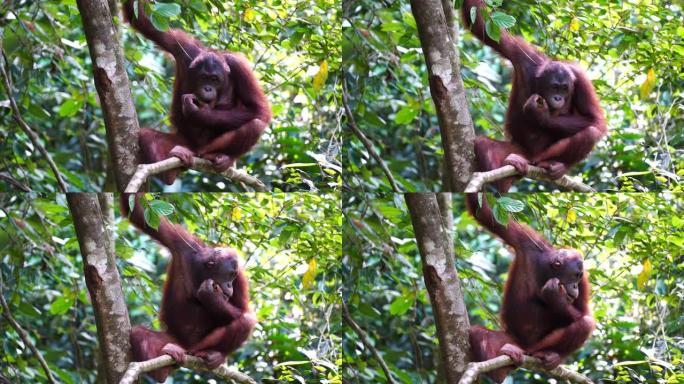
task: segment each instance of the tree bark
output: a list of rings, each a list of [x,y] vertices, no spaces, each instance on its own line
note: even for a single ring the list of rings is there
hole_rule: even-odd
[[[452,194],[447,192],[437,194],[437,200],[440,211],[440,215],[445,235],[445,248],[447,256],[453,261],[454,254],[453,231],[453,221],[452,198]]]
[[[101,194],[69,193],[67,198],[83,259],[85,280],[93,305],[100,349],[108,383],[119,383],[128,366],[130,346],[129,337],[131,327],[118,272],[116,268],[113,237],[108,227],[111,211],[110,207],[101,207],[100,202],[110,204],[113,199],[111,195],[107,196]]]
[[[420,39],[427,66],[430,90],[437,114],[445,157],[445,171],[449,184],[443,187],[444,191],[463,192],[471,176],[474,156],[473,147],[475,135],[462,80],[460,76],[460,61],[456,48],[453,4],[447,4],[441,0],[411,0],[411,9],[417,24]],[[445,8],[449,17],[445,16]]]
[[[430,297],[436,324],[442,361],[447,383],[457,383],[466,369],[469,358],[468,353],[469,349],[468,332],[470,327],[461,287],[454,265],[452,255],[448,253],[448,236],[445,232],[439,205],[435,193],[408,193],[405,197],[421,256],[424,280]]]
[[[81,17],[91,57],[95,84],[103,110],[104,119],[110,156],[114,166],[114,173],[118,192],[123,190],[134,173],[138,164],[138,142],[139,128],[136,111],[132,99],[129,81],[124,66],[123,54],[117,33],[117,29],[114,25],[107,0],[76,0]]]

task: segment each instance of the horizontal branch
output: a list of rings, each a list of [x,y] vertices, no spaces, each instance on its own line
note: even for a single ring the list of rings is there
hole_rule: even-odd
[[[545,370],[540,359],[524,355],[521,367],[532,370],[546,373],[559,379],[572,381],[577,383],[588,384],[594,384],[589,378],[579,373],[560,366],[552,370]],[[506,366],[513,365],[513,361],[509,356],[503,355],[486,361],[480,362],[473,362],[469,363],[466,370],[460,380],[458,384],[473,384],[480,374],[492,371]]]
[[[198,357],[190,355],[186,355],[186,361],[182,366],[190,369],[210,372],[223,379],[230,380],[242,384],[256,384],[256,381],[249,376],[236,370],[230,369],[224,364],[212,370],[208,368],[202,359]],[[142,362],[131,362],[127,370],[119,383],[120,384],[132,384],[138,379],[141,374],[152,371],[156,369],[177,364],[171,356],[167,355],[164,355]]]
[[[151,176],[170,170],[186,167],[178,157],[172,157],[161,161],[150,164],[139,164],[137,170],[130,180],[124,192],[129,193],[134,193],[139,191],[143,183]],[[205,159],[193,157],[192,165],[188,168],[200,171],[220,174],[226,178],[236,182],[240,182],[250,186],[257,191],[266,191],[267,189],[263,182],[245,172],[232,167],[223,172],[217,172],[214,168],[213,163]]]
[[[485,172],[474,172],[464,192],[469,193],[477,192],[482,190],[485,184],[504,179],[511,176],[520,175],[512,165],[506,165],[499,168]],[[566,189],[577,192],[594,192],[594,189],[585,184],[566,175],[556,179],[550,178],[546,170],[536,166],[529,165],[527,174],[522,176],[533,179],[550,182]]]

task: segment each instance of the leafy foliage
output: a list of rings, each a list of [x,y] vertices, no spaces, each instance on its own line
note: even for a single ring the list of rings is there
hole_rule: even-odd
[[[681,195],[646,193],[635,194],[537,194],[512,196],[528,204],[524,212],[514,214],[517,220],[526,221],[557,246],[576,248],[583,254],[592,287],[592,308],[598,325],[589,341],[568,363],[597,381],[606,381],[623,383],[684,382],[682,352],[682,287],[676,282],[684,276],[684,262],[681,251],[684,240],[684,223],[680,218],[684,203]],[[460,230],[456,235],[463,247],[463,254],[470,255],[466,260],[457,260],[461,277],[465,283],[466,300],[473,323],[500,328],[496,315],[510,254],[501,243],[482,233],[473,219],[466,212],[457,219]],[[514,378],[530,382],[547,382],[523,371],[516,371]]]
[[[171,220],[184,222],[187,228],[210,243],[231,245],[241,253],[251,284],[252,305],[259,323],[250,340],[229,358],[229,363],[260,381],[341,383],[340,330],[338,279],[336,273],[341,247],[341,214],[337,195],[291,194],[173,194],[160,199],[150,196],[148,217],[170,216]],[[80,252],[64,197],[60,195],[55,199],[32,196],[20,198],[3,195],[0,199],[1,246],[2,254],[0,269],[4,283],[4,294],[17,321],[26,329],[52,369],[64,383],[96,382],[97,340],[92,308],[84,280]],[[133,228],[126,219],[118,219],[114,230],[121,235],[116,247],[117,262],[132,323],[159,327],[157,315],[168,256],[157,243]],[[1,322],[0,374],[21,382],[44,382],[42,370],[9,323]],[[173,376],[177,382],[206,382],[212,376],[178,369]]]
[[[512,33],[521,35],[552,57],[577,62],[589,71],[608,119],[610,135],[599,144],[590,157],[571,171],[598,190],[681,190],[679,181],[684,174],[682,155],[684,147],[684,76],[680,69],[684,64],[684,29],[679,21],[684,18],[682,7],[667,1],[645,2],[634,0],[619,3],[600,1],[570,1],[536,2],[514,0],[486,2],[497,7],[490,10],[487,30],[495,39],[499,28],[510,28]],[[345,78],[352,93],[351,107],[357,125],[370,138],[403,189],[407,191],[441,190],[443,152],[435,110],[431,100],[425,63],[415,23],[408,2],[381,2],[361,0],[344,5],[343,54]],[[503,140],[503,123],[511,81],[510,64],[461,27],[458,44],[463,78],[474,124],[478,133]],[[390,188],[385,176],[358,139],[350,131],[345,134],[346,152],[345,179],[350,188],[381,192]],[[518,190],[550,190],[553,186],[536,182],[516,184]]]
[[[281,0],[226,2],[192,0],[181,2],[157,2],[151,6],[151,19],[160,28],[181,27],[211,47],[244,53],[252,63],[274,111],[274,120],[255,150],[241,160],[238,165],[278,190],[296,190],[337,189],[341,183],[340,126],[336,104],[341,35],[337,0]],[[13,83],[11,91],[25,120],[39,135],[41,141],[64,174],[72,191],[100,191],[105,180],[108,155],[102,113],[92,79],[92,68],[80,17],[74,0],[58,2],[17,1],[0,5],[0,33],[0,37]],[[169,128],[168,113],[172,91],[173,61],[121,20],[120,28],[134,101],[141,125],[160,129]],[[13,120],[3,84],[0,100],[0,151],[1,167],[13,178],[37,191],[53,192],[56,181],[47,164]],[[182,182],[175,190],[228,190],[241,188],[227,184],[220,176],[188,172],[183,175]],[[0,182],[0,190],[11,190],[11,185]]]
[[[435,382],[437,375],[439,360],[435,325],[430,304],[420,270],[420,260],[410,221],[401,195],[396,194],[394,199],[374,199],[365,195],[346,196],[344,210],[347,219],[343,228],[343,256],[341,266],[343,280],[351,283],[345,286],[343,297],[353,318],[368,335],[369,340],[382,356],[395,378],[404,383]],[[385,383],[387,379],[368,349],[361,344],[358,336],[346,323],[343,329],[344,377],[352,382]]]
[[[619,194],[513,194],[499,200],[493,208],[520,221],[526,222],[549,239],[555,246],[577,248],[585,257],[585,264],[592,286],[592,307],[598,326],[588,343],[568,360],[570,367],[588,375],[597,382],[638,383],[664,382],[675,383],[684,381],[683,337],[684,289],[680,283],[684,277],[684,259],[681,251],[684,243],[683,197],[677,194],[623,193]],[[356,321],[365,331],[394,374],[402,382],[442,382],[438,374],[439,355],[432,313],[423,281],[420,260],[406,208],[402,199],[348,197],[344,209],[349,222],[344,226],[343,279],[356,282],[345,289],[344,296]],[[504,283],[512,255],[500,241],[484,231],[465,210],[463,196],[454,196],[454,233],[455,261],[471,323],[501,329],[498,316]],[[344,327],[344,376],[368,382],[387,382],[372,355],[358,342],[358,336],[348,327]],[[517,370],[513,376],[514,382],[547,383],[543,375]]]

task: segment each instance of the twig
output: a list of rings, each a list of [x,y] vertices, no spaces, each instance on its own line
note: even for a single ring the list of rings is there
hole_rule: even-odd
[[[186,355],[186,361],[182,366],[190,369],[210,372],[223,379],[232,380],[238,383],[247,384],[256,384],[257,382],[249,376],[233,369],[229,369],[226,365],[222,365],[212,370],[208,368],[202,359],[198,357],[190,355]],[[143,362],[132,362],[130,363],[119,384],[133,384],[139,377],[143,373],[152,371],[156,369],[177,364],[171,356],[167,355],[163,355]]]
[[[348,125],[354,134],[363,144],[369,153],[378,163],[385,174],[394,192],[399,193],[401,192],[391,172],[383,160],[375,150],[373,144],[357,126],[352,112],[349,106],[349,98],[346,87],[346,81],[343,81],[342,86],[342,96],[345,113],[348,119]]]
[[[133,193],[138,192],[144,182],[151,176],[166,171],[178,168],[184,167],[184,165],[178,157],[172,157],[156,163],[148,164],[139,164],[137,170],[130,180],[124,192],[129,193]],[[211,161],[193,156],[192,169],[200,171],[217,173],[229,179],[237,182],[241,182],[252,187],[257,191],[266,191],[267,189],[264,183],[258,179],[244,172],[234,168],[230,168],[223,172],[216,172]]]
[[[0,179],[4,180],[18,189],[22,192],[31,192],[31,189],[17,180],[8,173],[6,172],[0,172]]]
[[[488,372],[507,366],[514,364],[512,360],[509,356],[502,355],[487,361],[479,362],[473,362],[469,363],[467,368],[458,384],[471,384],[475,382],[479,374]],[[557,378],[585,384],[594,384],[589,378],[579,373],[560,366],[552,370],[545,370],[540,359],[525,355],[521,367],[536,371],[544,372]]]
[[[467,193],[472,193],[480,191],[485,184],[500,180],[511,176],[520,175],[512,165],[505,165],[505,166],[486,172],[474,172],[464,192]],[[595,192],[594,189],[585,184],[566,175],[556,179],[551,179],[548,175],[546,170],[529,164],[527,173],[524,177],[550,182],[575,192]]]
[[[11,87],[8,74],[5,69],[6,58],[4,50],[0,49],[0,58],[4,62],[0,64],[0,74],[2,77],[8,99],[13,113],[12,114],[14,119],[22,130],[29,138],[34,147],[44,156],[50,167],[57,181],[60,192],[65,193],[67,192],[67,186],[62,177],[56,165],[44,146],[40,144],[38,136],[23,119],[19,109],[12,95]]]
[[[366,333],[360,327],[353,319],[349,313],[346,304],[342,300],[342,308],[343,312],[342,315],[344,320],[345,320],[358,336],[365,347],[372,353],[384,372],[387,379],[388,383],[393,384],[397,383],[394,379],[387,365],[377,349],[371,344]]]
[[[3,310],[2,315],[16,331],[25,345],[27,345],[34,355],[43,369],[44,372],[49,383],[57,383],[54,377],[42,355],[35,345],[30,339],[28,334],[14,318],[5,299],[2,287],[3,283],[1,276],[0,278],[0,305]]]

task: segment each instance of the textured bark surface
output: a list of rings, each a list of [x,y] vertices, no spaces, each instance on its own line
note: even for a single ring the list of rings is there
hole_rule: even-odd
[[[128,366],[130,346],[129,342],[130,322],[116,265],[112,233],[108,227],[111,210],[110,206],[101,208],[100,202],[109,203],[113,200],[112,196],[98,196],[98,194],[70,193],[67,198],[74,224],[84,264],[84,274],[94,311],[100,349],[108,383],[118,383]]]
[[[461,287],[453,262],[453,256],[448,253],[450,235],[445,234],[443,221],[436,195],[432,193],[419,194],[415,193],[405,194],[405,197],[421,256],[424,280],[430,297],[436,324],[443,367],[447,383],[457,383],[466,369],[468,361],[469,344],[468,339],[469,321]]]
[[[117,29],[114,25],[107,0],[76,0],[81,17],[92,62],[95,85],[103,111],[109,149],[109,153],[113,161],[117,190],[122,192],[135,171],[138,163],[138,140],[139,128],[136,111],[132,100],[129,81],[124,67],[123,54],[117,33]]]
[[[473,147],[475,136],[462,80],[460,76],[460,63],[456,47],[453,5],[446,5],[440,0],[411,0],[411,8],[416,21],[422,48],[427,66],[430,90],[438,117],[443,147],[445,152],[445,167],[450,184],[443,187],[444,191],[463,192],[471,175],[474,156]],[[449,17],[445,16],[445,8]]]

